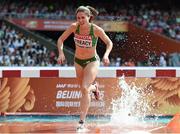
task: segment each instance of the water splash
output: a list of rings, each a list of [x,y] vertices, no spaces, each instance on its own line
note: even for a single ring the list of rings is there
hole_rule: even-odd
[[[152,94],[152,92],[151,88],[148,88],[144,89],[140,87],[137,87],[133,81],[131,84],[129,84],[125,81],[124,76],[120,78],[119,79],[119,85],[122,90],[121,97],[117,99],[112,101],[113,109],[113,113],[111,117],[111,123],[115,124],[128,125],[142,125],[144,118],[151,110],[147,98],[148,95]]]

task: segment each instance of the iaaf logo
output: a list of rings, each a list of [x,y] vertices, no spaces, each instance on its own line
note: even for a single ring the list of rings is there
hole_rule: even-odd
[[[56,88],[65,88],[67,84],[58,84],[57,83]]]
[[[82,87],[78,84],[70,84],[62,83],[58,83],[56,86],[56,88],[60,89],[65,88],[79,88]],[[105,85],[99,85],[99,88],[105,88]]]
[[[61,88],[59,89],[66,88],[80,88],[80,85],[78,84],[63,84],[65,83],[61,84],[62,83],[58,84],[57,83],[56,88]]]

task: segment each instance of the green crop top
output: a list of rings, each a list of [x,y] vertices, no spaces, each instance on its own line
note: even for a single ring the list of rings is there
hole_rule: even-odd
[[[76,45],[80,47],[86,48],[90,48],[96,46],[97,44],[97,42],[98,38],[94,36],[94,31],[93,26],[91,23],[90,31],[89,35],[81,35],[80,32],[80,25],[78,25],[74,36],[74,40]]]

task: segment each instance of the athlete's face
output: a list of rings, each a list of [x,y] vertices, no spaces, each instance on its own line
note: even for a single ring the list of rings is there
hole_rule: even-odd
[[[85,13],[83,12],[78,12],[76,16],[77,20],[80,25],[83,25],[89,22],[90,17]]]

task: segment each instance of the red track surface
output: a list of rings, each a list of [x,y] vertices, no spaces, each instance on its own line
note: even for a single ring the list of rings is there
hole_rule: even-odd
[[[34,133],[32,134],[39,133],[51,133],[70,134],[74,134],[78,132],[76,132],[77,122],[66,122],[50,123],[42,122],[44,123],[36,122],[31,123],[17,122],[19,123],[13,122],[14,123],[1,122],[0,125],[0,133],[22,133]],[[90,130],[87,132],[83,132],[83,134],[113,134],[130,133],[133,131],[136,133],[138,133],[138,131],[146,131],[147,133],[151,131],[153,129],[155,129],[161,126],[145,126],[147,127],[141,126],[131,126],[123,127],[120,125],[116,124],[116,126],[109,124],[103,124],[89,123],[88,122],[87,127]]]

